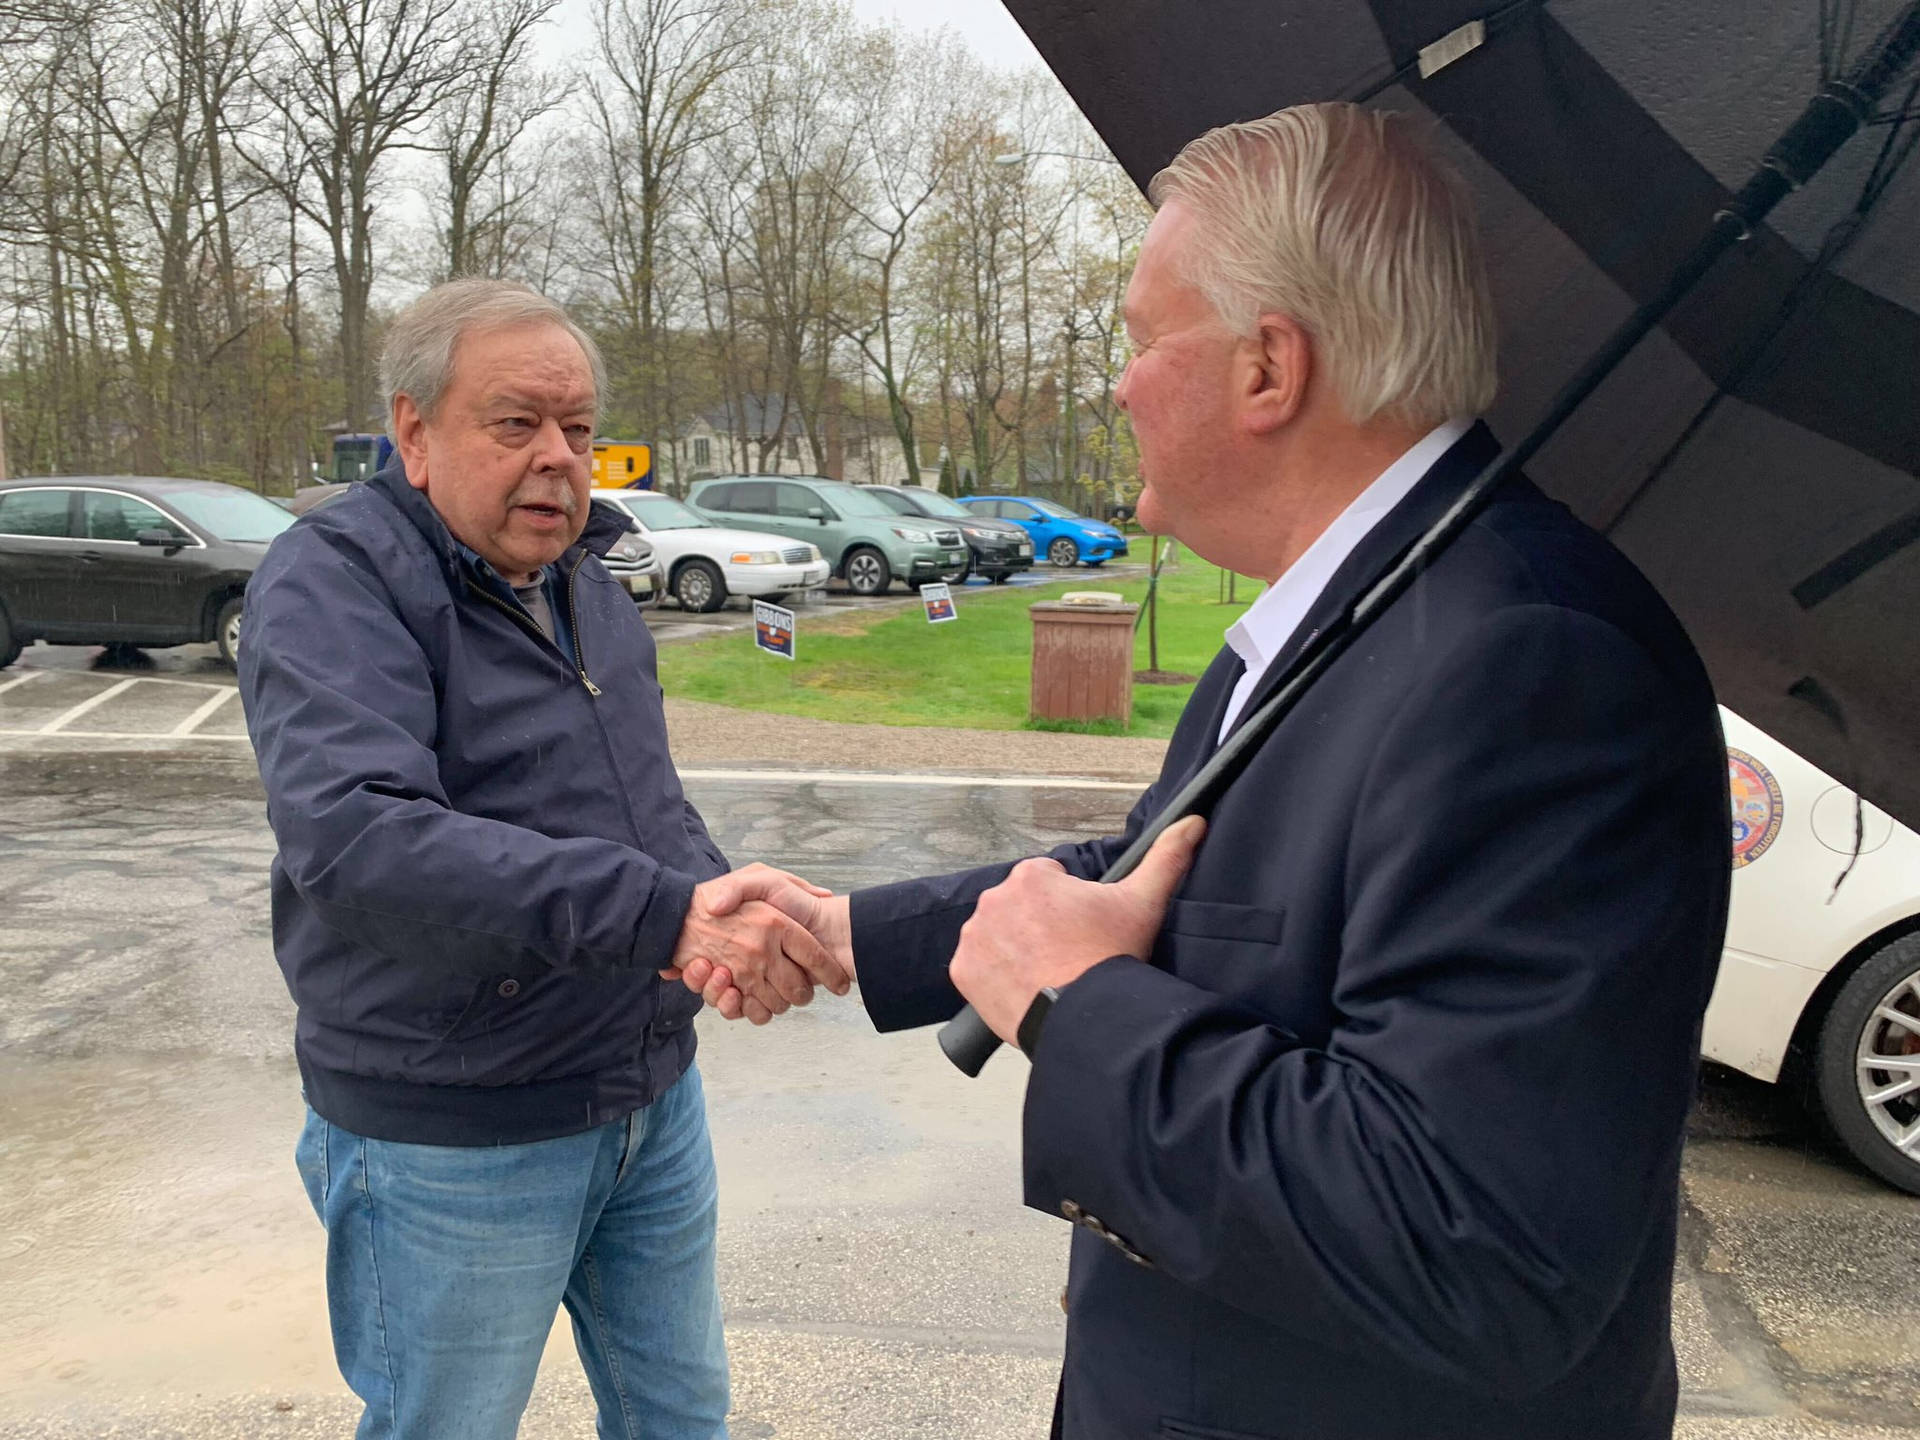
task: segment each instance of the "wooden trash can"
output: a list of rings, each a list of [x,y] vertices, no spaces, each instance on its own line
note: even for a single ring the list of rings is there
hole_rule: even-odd
[[[1040,602],[1029,607],[1033,628],[1030,711],[1033,718],[1059,720],[1117,720],[1123,727],[1130,724],[1135,620],[1137,604],[1096,603]]]

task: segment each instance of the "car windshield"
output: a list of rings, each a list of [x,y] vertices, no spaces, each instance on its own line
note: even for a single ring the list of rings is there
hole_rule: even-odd
[[[910,491],[911,503],[916,504],[920,511],[930,515],[966,519],[978,519],[977,513],[947,496],[931,490]]]
[[[648,530],[661,531],[695,528],[714,528],[712,522],[679,500],[667,495],[654,495],[646,498],[624,497],[618,502]]]
[[[235,488],[224,492],[193,490],[165,492],[165,500],[201,529],[223,541],[261,543],[269,541],[293,525],[297,517],[257,494]]]
[[[1067,508],[1049,500],[1027,497],[1021,497],[1029,504],[1045,514],[1055,518],[1076,519],[1086,518]]]
[[[850,485],[838,485],[829,489],[823,488],[825,499],[840,512],[848,515],[883,518],[895,518],[900,513],[884,502],[879,496]]]

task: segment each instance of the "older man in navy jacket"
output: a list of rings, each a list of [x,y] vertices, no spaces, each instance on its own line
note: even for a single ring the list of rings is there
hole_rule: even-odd
[[[729,1388],[715,1275],[715,1180],[690,1023],[698,1002],[656,972],[698,958],[739,968],[750,1018],[761,1021],[846,976],[805,930],[763,901],[799,883],[759,866],[732,875],[674,774],[647,627],[599,559],[631,523],[588,499],[590,446],[604,381],[596,348],[556,304],[518,285],[466,279],[432,290],[393,322],[382,361],[398,463],[280,537],[249,587],[239,677],[279,850],[271,875],[275,949],[298,1010],[296,1052],[310,1112],[297,1152],[303,1180],[328,1233],[328,1294],[337,1360],[365,1406],[359,1436],[499,1440],[514,1435],[559,1305],[566,1304],[600,1412],[599,1435],[724,1440]]]
[[[1142,521],[1223,566],[1271,580],[1196,689],[1155,783],[1120,836],[1021,864],[871,890],[804,911],[858,971],[866,1006],[882,1029],[930,1023],[970,1000],[996,1032],[1034,1057],[1025,1110],[1026,1202],[1074,1222],[1067,1351],[1055,1432],[1079,1440],[1161,1436],[1245,1440],[1650,1440],[1670,1433],[1677,1394],[1669,1311],[1683,1123],[1724,920],[1728,875],[1724,754],[1708,679],[1667,607],[1618,553],[1526,482],[1516,480],[1309,693],[1220,802],[1187,869],[1198,821],[1176,828],[1120,886],[1089,884],[1263,696],[1286,661],[1441,513],[1498,449],[1474,416],[1493,398],[1493,322],[1468,200],[1394,118],[1332,105],[1305,107],[1201,136],[1164,173],[1125,309],[1135,353],[1115,396],[1132,418],[1143,461]],[[727,977],[699,964],[686,975],[731,1014]]]

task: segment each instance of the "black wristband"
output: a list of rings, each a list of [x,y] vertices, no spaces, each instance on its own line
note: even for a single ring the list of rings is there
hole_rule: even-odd
[[[1041,1030],[1054,1003],[1058,999],[1059,991],[1053,986],[1044,987],[1037,993],[1017,1027],[1016,1037],[1019,1048],[1030,1060],[1034,1057]]]

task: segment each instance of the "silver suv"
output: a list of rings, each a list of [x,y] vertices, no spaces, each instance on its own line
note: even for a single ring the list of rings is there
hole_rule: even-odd
[[[960,530],[949,521],[905,516],[864,488],[818,476],[760,475],[719,477],[695,483],[688,496],[693,506],[722,523],[771,533],[815,544],[854,593],[864,596],[882,595],[896,578],[911,586],[962,576],[969,566],[969,553]]]

